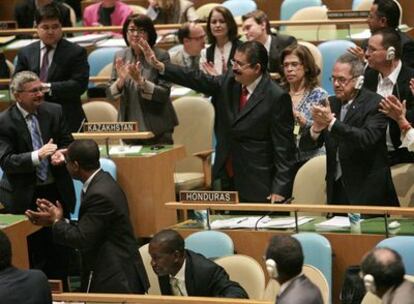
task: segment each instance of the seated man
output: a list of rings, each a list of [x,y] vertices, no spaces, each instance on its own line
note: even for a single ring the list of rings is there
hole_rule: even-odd
[[[319,288],[315,285],[302,273],[301,275],[304,258],[301,246],[298,240],[290,236],[274,236],[271,240],[267,249],[266,256],[266,267],[269,273],[269,276],[279,282],[281,286],[277,298],[277,304],[322,304],[323,300]]]
[[[414,300],[414,283],[404,279],[405,270],[401,256],[393,250],[388,248],[375,248],[366,255],[362,260],[361,269],[365,286],[367,290],[380,297],[383,304],[411,304]]]
[[[6,234],[0,229],[0,298],[2,304],[15,304],[19,303],[32,304],[45,304],[52,303],[51,291],[45,274],[39,270],[21,270],[13,267],[11,263],[12,257],[11,243]]]
[[[149,253],[152,258],[151,265],[158,276],[161,293],[165,295],[190,296],[218,297],[239,298],[249,298],[244,289],[237,283],[230,280],[228,275],[223,268],[203,256],[192,251],[184,249],[184,240],[175,230],[162,230],[153,237],[149,244]]]

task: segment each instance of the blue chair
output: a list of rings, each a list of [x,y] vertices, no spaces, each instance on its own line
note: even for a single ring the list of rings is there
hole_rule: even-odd
[[[97,76],[100,71],[107,65],[111,63],[113,63],[115,54],[115,53],[123,48],[120,47],[106,47],[102,48],[99,48],[91,52],[88,56],[88,62],[90,67],[89,76]],[[89,87],[93,87],[95,86],[91,83],[90,82]]]
[[[304,264],[312,265],[317,268],[322,272],[326,279],[328,283],[330,292],[330,298],[331,300],[332,280],[332,249],[329,241],[323,236],[319,234],[315,233],[301,233],[292,235],[295,238],[300,242],[303,250],[304,258]]]
[[[280,10],[280,20],[289,20],[293,15],[295,13],[299,10],[306,7],[317,6],[322,6],[322,1],[320,0],[284,0],[281,5]]]
[[[363,0],[353,0],[352,5],[352,10],[356,10],[360,4],[361,4]]]
[[[232,255],[234,254],[234,245],[232,239],[226,234],[222,232],[210,230],[206,231],[200,231],[192,234],[185,239],[185,248],[201,254],[210,259]]]
[[[76,180],[73,179],[73,183],[75,190],[76,203],[74,212],[70,214],[71,220],[78,220],[80,204],[80,196],[82,189],[83,185],[80,181]],[[116,181],[117,177],[117,172],[115,163],[111,160],[107,158],[100,158],[100,163],[102,170],[108,172]]]
[[[349,47],[355,47],[355,43],[345,40],[333,40],[331,41],[327,41],[322,43],[318,45],[318,49],[319,49],[322,55],[323,62],[322,75],[322,79],[321,84],[324,89],[331,95],[334,93],[332,84],[329,79],[331,75],[333,67],[338,57],[345,53]]]
[[[383,240],[378,243],[376,247],[387,247],[393,249],[401,255],[405,268],[406,274],[410,275],[414,275],[414,236],[396,236]]]
[[[235,17],[244,15],[257,9],[257,6],[255,2],[251,0],[228,0],[224,2],[223,1],[222,6],[226,7],[233,15]]]

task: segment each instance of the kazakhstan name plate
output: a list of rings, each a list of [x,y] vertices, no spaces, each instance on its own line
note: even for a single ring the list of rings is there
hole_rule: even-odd
[[[114,122],[116,123],[108,122],[97,122],[93,123],[85,123],[83,128],[84,132],[91,133],[99,133],[124,132],[137,132],[138,130],[138,126],[137,122]]]
[[[237,191],[180,191],[180,201],[185,203],[186,202],[193,202],[191,203],[197,202],[201,203],[206,202],[225,203],[229,203],[233,204],[239,202],[238,193]]]

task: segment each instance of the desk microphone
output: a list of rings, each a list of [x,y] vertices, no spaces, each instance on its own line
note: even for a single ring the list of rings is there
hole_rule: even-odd
[[[254,229],[256,232],[258,229],[258,225],[259,223],[264,217],[272,215],[272,214],[277,211],[270,211],[265,214],[258,219],[255,224]],[[271,204],[276,204],[274,203],[281,204],[290,204],[294,199],[294,197],[288,197],[290,198],[285,198],[285,199],[279,202],[274,202]]]
[[[79,133],[82,129],[86,121],[86,118],[84,118],[81,122],[80,126],[76,133]]]
[[[86,293],[89,293],[90,288],[92,279],[93,277],[93,271],[90,271],[89,276],[87,288]]]

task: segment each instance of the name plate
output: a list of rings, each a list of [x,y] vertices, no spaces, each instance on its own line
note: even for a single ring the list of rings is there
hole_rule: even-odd
[[[354,18],[356,19],[363,18],[367,18],[369,14],[369,11],[363,11],[343,10],[333,10],[327,12],[328,19],[350,19]]]
[[[137,132],[138,130],[138,126],[137,122],[117,122],[113,123],[109,122],[97,122],[93,123],[85,123],[83,127],[84,132],[89,133],[103,133],[124,132]]]
[[[180,191],[180,201],[185,203],[186,202],[193,202],[191,203],[197,202],[201,203],[206,202],[211,202],[227,204],[234,204],[239,202],[238,191]]]

